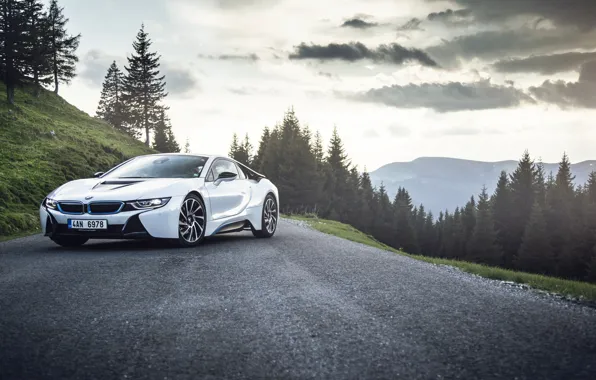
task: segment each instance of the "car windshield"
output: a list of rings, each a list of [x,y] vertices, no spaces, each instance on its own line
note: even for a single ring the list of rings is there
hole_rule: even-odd
[[[199,156],[155,155],[150,156],[144,156],[136,158],[128,162],[108,173],[104,178],[194,178],[200,176],[208,159],[207,157]]]

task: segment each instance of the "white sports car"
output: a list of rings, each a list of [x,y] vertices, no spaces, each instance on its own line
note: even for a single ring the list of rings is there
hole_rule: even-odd
[[[186,247],[198,245],[205,237],[223,233],[236,232],[250,229],[255,237],[266,238],[273,236],[276,231],[279,214],[279,196],[277,187],[263,175],[228,157],[174,153],[138,156],[122,163],[108,171],[96,173],[95,178],[70,181],[51,192],[43,201],[40,207],[40,220],[43,233],[60,246],[79,246],[91,239],[137,239],[150,238],[171,239],[181,246]]]

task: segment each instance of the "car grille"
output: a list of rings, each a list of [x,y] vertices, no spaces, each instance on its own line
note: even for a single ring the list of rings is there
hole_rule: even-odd
[[[74,214],[82,214],[84,211],[84,207],[82,203],[64,202],[59,202],[59,208],[63,213]]]
[[[123,202],[97,202],[95,203],[90,203],[88,206],[88,210],[89,214],[107,214],[118,213],[123,205]]]

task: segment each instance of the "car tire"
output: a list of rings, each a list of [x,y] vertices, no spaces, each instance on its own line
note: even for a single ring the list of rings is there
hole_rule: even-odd
[[[56,237],[51,237],[51,240],[57,244],[63,247],[76,247],[81,246],[86,243],[89,239],[89,238],[81,236],[54,236]]]
[[[279,211],[277,201],[273,194],[268,194],[265,198],[263,205],[261,220],[262,230],[252,230],[253,235],[258,238],[270,238],[276,233],[279,217]]]
[[[177,245],[180,247],[192,247],[197,246],[205,239],[206,215],[205,205],[201,198],[194,194],[189,194],[182,203],[179,216],[179,236],[177,240]],[[187,231],[190,225],[191,230]]]

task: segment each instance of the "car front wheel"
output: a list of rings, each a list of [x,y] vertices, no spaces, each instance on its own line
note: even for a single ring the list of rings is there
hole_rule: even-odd
[[[199,197],[194,194],[189,194],[184,201],[181,207],[179,217],[179,232],[178,245],[184,247],[190,247],[195,246],[201,243],[205,236],[206,216],[204,203]]]

